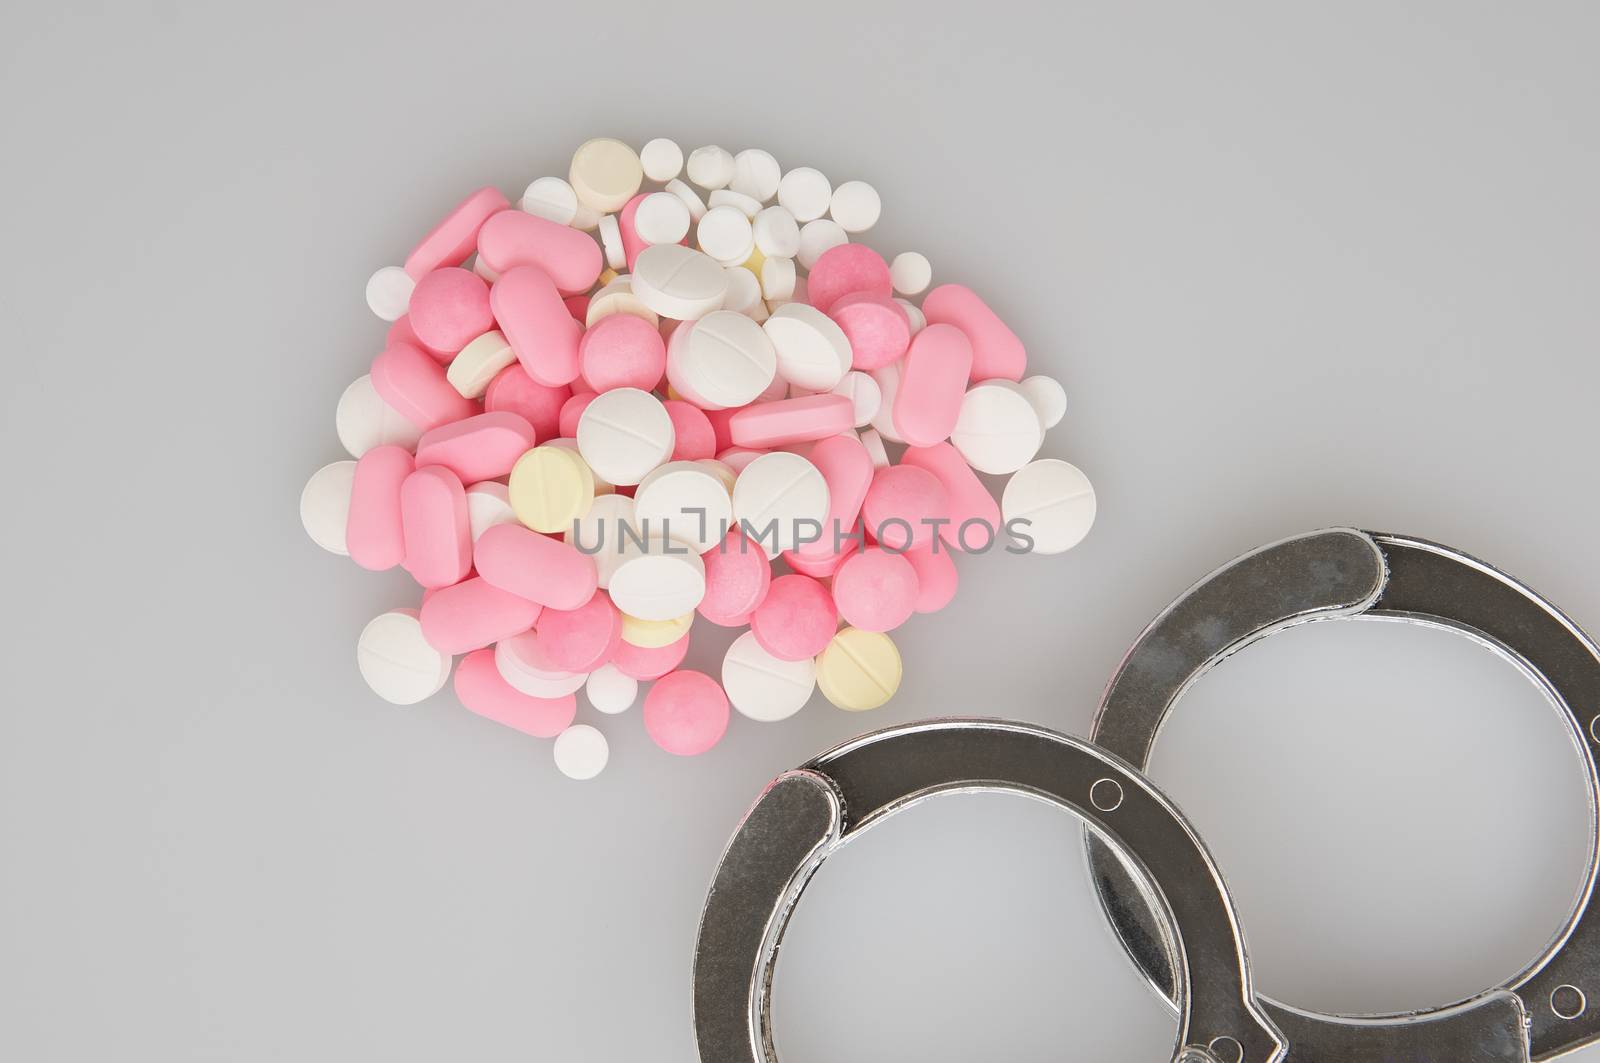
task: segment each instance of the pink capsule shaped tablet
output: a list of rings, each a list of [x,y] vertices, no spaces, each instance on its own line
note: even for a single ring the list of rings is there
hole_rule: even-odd
[[[892,410],[892,418],[896,430],[909,445],[920,447],[930,447],[947,439],[953,431],[965,396],[973,362],[971,343],[960,330],[951,325],[936,324],[927,326],[913,337],[903,363]]]
[[[535,626],[535,636],[545,656],[558,670],[574,673],[587,673],[600,667],[611,659],[621,641],[622,617],[605,592],[597,592],[584,604],[573,610],[544,609]]]
[[[671,460],[696,460],[712,457],[718,449],[716,433],[708,413],[682,400],[668,399],[662,402],[674,427],[674,449]]]
[[[901,465],[921,468],[931,473],[940,481],[946,492],[950,522],[940,528],[939,536],[951,550],[985,551],[999,534],[1002,523],[1001,511],[995,499],[968,463],[950,443],[942,442],[932,447],[909,447],[902,456]]]
[[[910,465],[898,465],[877,469],[862,508],[866,528],[877,542],[895,551],[929,544],[949,517],[949,499],[945,488],[932,472]]]
[[[1026,372],[1026,353],[1022,342],[974,292],[962,285],[946,284],[932,289],[925,297],[921,308],[928,325],[947,324],[955,326],[967,336],[973,348],[972,382],[997,378],[1020,382]]]
[[[857,537],[846,538],[842,540],[837,551],[831,553],[811,555],[793,551],[784,551],[782,557],[794,572],[820,579],[830,578],[835,574],[844,561],[861,548],[860,532],[858,528],[855,533]]]
[[[491,288],[491,307],[502,332],[523,366],[535,381],[552,387],[570,384],[580,373],[579,345],[583,329],[569,314],[553,281],[542,269],[534,266],[520,266],[503,273]]]
[[[450,469],[465,483],[471,484],[507,475],[518,459],[536,444],[536,433],[526,419],[511,412],[490,412],[476,415],[425,432],[417,444],[416,461],[418,467],[436,465]]]
[[[656,681],[645,698],[642,712],[645,729],[653,741],[667,752],[683,756],[698,755],[711,749],[725,734],[729,720],[729,704],[726,694],[717,682],[703,673],[690,670],[670,672]]]
[[[479,649],[470,653],[457,665],[454,675],[454,687],[461,704],[471,712],[535,737],[552,738],[567,730],[577,715],[576,697],[570,694],[557,698],[540,698],[524,694],[507,683],[496,666],[494,649]]]
[[[682,637],[666,646],[653,648],[636,646],[624,640],[620,643],[610,662],[625,675],[640,681],[654,680],[666,675],[681,664],[688,652],[691,636],[686,632]]]
[[[529,630],[539,618],[541,606],[522,597],[496,588],[480,577],[473,577],[453,585],[425,592],[420,615],[422,634],[431,646],[443,653],[456,655],[491,646],[497,642]]]
[[[844,333],[852,351],[852,367],[858,370],[873,370],[892,364],[906,353],[911,340],[910,322],[905,310],[890,297],[867,292],[847,294],[833,304],[828,314]]]
[[[598,395],[592,392],[573,394],[562,406],[559,417],[560,437],[575,439],[578,425],[583,413]]]
[[[416,281],[442,266],[459,266],[474,251],[479,230],[492,215],[507,209],[510,205],[505,196],[496,188],[484,187],[471,194],[459,204],[424,237],[406,259],[404,267],[407,274]]]
[[[586,292],[594,285],[604,267],[600,246],[588,233],[520,210],[506,210],[489,218],[478,233],[477,248],[480,260],[498,275],[517,267],[534,266],[546,272],[563,296]]]
[[[832,594],[840,615],[846,623],[863,630],[886,633],[901,625],[914,613],[919,595],[918,579],[915,568],[907,558],[879,547],[871,547],[854,554],[843,562],[833,577]]]
[[[417,336],[410,323],[408,315],[402,315],[386,330],[385,347],[400,344],[407,344],[420,348],[442,363],[447,365],[453,360],[455,351],[437,351],[430,348]]]
[[[583,379],[598,393],[625,386],[651,392],[661,380],[666,364],[666,346],[659,330],[644,319],[632,314],[614,313],[602,318],[583,334],[579,349]]]
[[[427,466],[416,470],[402,483],[400,495],[405,549],[404,568],[425,588],[447,587],[465,579],[473,566],[473,548],[465,489],[459,477],[443,466]]]
[[[507,523],[489,527],[477,540],[474,556],[478,573],[493,585],[553,609],[575,610],[590,600],[598,586],[595,560],[566,542],[538,533],[520,525]]]
[[[825,649],[838,629],[838,614],[828,589],[814,577],[791,573],[773,580],[762,603],[751,615],[751,629],[758,643],[772,655],[782,660],[795,661],[816,656]]]
[[[421,277],[414,289],[407,314],[413,332],[430,351],[459,352],[468,342],[494,327],[487,283],[473,272],[457,267],[444,267]]]
[[[445,366],[419,348],[405,344],[397,344],[387,348],[374,359],[371,370],[372,385],[384,402],[424,431],[468,417],[478,412],[477,404],[461,395],[447,379]]]
[[[770,448],[821,439],[853,429],[855,419],[853,402],[846,396],[824,393],[804,397],[752,404],[743,408],[730,419],[729,428],[735,446],[756,448]]]
[[[812,305],[825,313],[842,297],[856,293],[863,293],[887,299],[891,297],[892,289],[889,267],[881,255],[866,245],[846,242],[829,249],[818,258],[807,277],[807,298]]]
[[[366,451],[357,462],[354,472],[346,535],[349,556],[362,568],[378,572],[392,568],[406,559],[401,507],[401,486],[414,470],[414,459],[409,451],[394,445],[381,445]]]
[[[907,550],[903,555],[916,571],[919,591],[915,609],[916,613],[931,613],[944,608],[953,598],[958,587],[959,579],[954,559],[949,549],[935,541],[927,545]]]
[[[705,594],[696,610],[709,621],[720,626],[743,626],[745,619],[765,598],[771,583],[771,564],[762,548],[751,540],[738,528],[732,528],[722,541],[701,555],[705,576]]]
[[[862,504],[873,480],[874,470],[871,458],[863,444],[854,436],[841,434],[817,441],[810,449],[807,458],[821,473],[829,491],[829,509],[819,540],[799,545],[795,552],[804,557],[820,560],[839,553],[847,537],[856,526]]]
[[[569,386],[547,386],[532,379],[521,365],[508,366],[493,378],[484,394],[484,408],[490,412],[503,411],[514,413],[527,420],[540,440],[554,438],[562,434],[559,428],[559,414],[564,402],[573,394]]]

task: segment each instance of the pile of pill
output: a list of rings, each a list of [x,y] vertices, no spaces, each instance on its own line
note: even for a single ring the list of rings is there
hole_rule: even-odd
[[[314,542],[373,571],[401,566],[424,588],[419,608],[384,612],[360,633],[357,662],[368,685],[390,703],[415,704],[450,680],[466,709],[554,743],[555,764],[571,778],[591,778],[605,767],[609,747],[599,729],[575,722],[579,688],[599,713],[623,713],[649,682],[641,715],[650,738],[671,754],[698,755],[721,740],[733,709],[757,721],[781,721],[804,706],[817,688],[840,709],[871,710],[894,695],[903,665],[889,631],[953,599],[958,551],[1064,552],[1083,538],[1096,515],[1093,487],[1074,465],[1037,456],[1046,430],[1064,417],[1066,394],[1054,379],[1027,375],[1024,345],[975,292],[956,283],[932,287],[929,260],[912,251],[888,260],[852,238],[879,220],[879,193],[861,180],[834,185],[814,168],[783,170],[770,152],[649,142],[641,150],[601,137],[578,148],[567,176],[535,179],[516,206],[492,186],[472,193],[425,234],[402,265],[378,269],[365,291],[370,308],[391,325],[382,351],[337,403],[337,435],[352,457],[317,470],[301,494],[301,519]],[[728,648],[719,679],[683,667],[695,620],[744,630]],[[978,473],[1009,477],[997,501]]]

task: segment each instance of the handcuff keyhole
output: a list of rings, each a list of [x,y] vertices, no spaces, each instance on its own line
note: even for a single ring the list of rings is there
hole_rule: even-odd
[[[1090,790],[1090,801],[1097,810],[1106,813],[1112,812],[1119,808],[1124,799],[1124,792],[1119,782],[1110,778],[1103,778],[1094,783]]]
[[[1563,984],[1552,991],[1550,1001],[1551,1010],[1559,1017],[1566,1020],[1577,1019],[1586,1009],[1586,996],[1581,990],[1571,984]]]

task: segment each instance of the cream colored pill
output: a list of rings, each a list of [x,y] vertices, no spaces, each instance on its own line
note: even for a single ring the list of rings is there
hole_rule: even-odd
[[[1056,380],[1047,376],[1037,375],[1021,380],[1021,386],[1035,410],[1044,428],[1049,429],[1059,424],[1064,417],[1067,407],[1067,397],[1063,386]]]
[[[745,631],[729,648],[724,658],[721,673],[722,684],[732,706],[746,717],[761,722],[777,722],[792,716],[805,706],[816,687],[816,664],[810,657],[792,661],[778,659],[762,648],[751,631]]]
[[[390,322],[396,321],[407,312],[411,295],[416,283],[401,266],[387,266],[379,269],[368,280],[365,291],[365,296],[369,307],[380,319]]]
[[[635,485],[671,456],[675,442],[675,431],[668,411],[654,395],[636,388],[617,388],[598,395],[584,410],[579,419],[576,436],[578,452],[599,477],[614,485]]]
[[[787,172],[780,181],[777,193],[778,203],[788,209],[798,222],[805,223],[821,218],[828,212],[833,190],[828,178],[815,168],[801,167]]]
[[[303,489],[300,501],[300,515],[307,534],[318,546],[332,553],[347,557],[346,531],[356,463],[350,459],[326,465],[313,474]]]
[[[643,170],[638,155],[627,144],[613,138],[595,138],[580,146],[572,158],[569,181],[581,203],[602,214],[620,210],[639,190],[643,177]]]
[[[632,292],[632,275],[622,274],[607,282],[591,297],[586,314],[585,327],[592,328],[599,320],[613,313],[629,313],[648,321],[654,327],[659,327],[660,317]]]
[[[890,265],[890,276],[893,290],[902,295],[917,295],[926,290],[932,279],[931,265],[928,259],[918,252],[903,252],[895,256]]]
[[[594,479],[587,465],[578,454],[559,446],[543,445],[528,451],[517,462],[509,475],[508,502],[522,524],[536,531],[548,533],[563,532],[588,511],[594,500]]]
[[[1002,493],[1001,510],[1009,531],[1013,521],[1028,521],[1017,529],[1032,540],[1032,553],[1055,554],[1071,549],[1087,535],[1095,520],[1097,505],[1094,489],[1086,475],[1074,465],[1058,459],[1043,459],[1026,464],[1012,476]]]
[[[369,375],[363,375],[347,387],[340,397],[335,414],[336,430],[341,443],[354,458],[359,458],[376,446],[393,444],[413,451],[422,435],[422,430],[391,407],[378,395]]]
[[[653,181],[664,183],[677,177],[682,170],[684,159],[682,150],[676,142],[668,138],[655,138],[644,145],[639,154],[643,171],[646,177]]]
[[[845,627],[838,632],[816,661],[817,682],[825,697],[838,708],[850,711],[865,711],[879,707],[891,699],[898,689],[902,678],[902,662],[897,648],[888,634]]]
[[[522,211],[554,222],[561,225],[571,225],[577,217],[579,205],[577,194],[568,182],[558,177],[540,177],[528,185],[519,204]]]
[[[503,334],[496,330],[491,330],[470,341],[452,360],[447,369],[447,379],[463,397],[475,399],[481,398],[496,375],[517,361],[516,355]]]
[[[380,615],[367,624],[360,635],[357,646],[357,664],[364,681],[380,697],[393,704],[409,705],[421,702],[439,691],[448,679],[453,659],[432,647],[423,636],[417,612],[407,609],[397,609]]]
[[[556,765],[563,775],[577,781],[585,781],[595,778],[603,771],[609,761],[609,746],[602,733],[590,725],[578,724],[567,728],[553,742],[553,756]]]
[[[589,674],[584,685],[585,693],[590,703],[597,711],[610,715],[622,713],[636,702],[638,690],[638,681],[622,672],[613,664],[607,663]]]
[[[681,616],[662,620],[645,620],[623,613],[621,628],[623,641],[640,648],[653,649],[672,645],[681,639],[691,629],[695,614],[691,612]]]

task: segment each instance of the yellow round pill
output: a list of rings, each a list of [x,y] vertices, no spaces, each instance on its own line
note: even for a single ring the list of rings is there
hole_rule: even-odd
[[[876,708],[887,702],[897,690],[902,677],[902,662],[895,644],[887,634],[862,630],[847,626],[839,630],[817,659],[816,674],[818,686],[828,700],[838,708],[850,711],[863,711]]]
[[[551,441],[547,445],[560,448],[570,453],[588,472],[593,485],[593,493],[596,497],[615,493],[615,485],[603,480],[590,469],[577,449],[575,440],[569,439],[557,439]]]
[[[763,265],[767,258],[758,247],[753,249],[749,258],[742,264],[743,268],[750,270],[759,280]]]
[[[593,477],[587,465],[576,452],[549,445],[533,448],[524,454],[513,467],[508,482],[508,500],[517,518],[526,526],[540,532],[564,532],[571,528],[573,522],[588,511],[595,494]]]
[[[667,646],[679,641],[692,625],[695,613],[691,612],[681,616],[665,620],[643,620],[624,613],[622,617],[621,636],[624,641],[638,648],[658,648]]]

